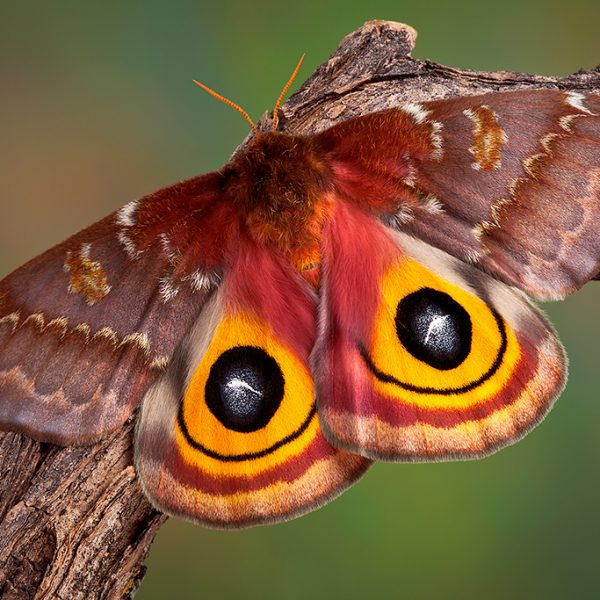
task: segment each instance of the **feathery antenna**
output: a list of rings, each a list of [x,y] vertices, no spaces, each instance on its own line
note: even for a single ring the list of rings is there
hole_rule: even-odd
[[[296,77],[305,57],[305,54],[303,54],[297,64],[291,76],[278,97],[273,113],[273,125],[272,132],[276,131],[279,119],[279,110],[285,96]],[[254,131],[256,131],[257,127],[245,110],[227,98],[219,94],[207,86],[196,80],[193,80],[193,82],[215,98],[231,107],[241,114],[244,118],[251,126]]]
[[[272,131],[275,132],[276,131],[279,119],[279,110],[282,102],[286,94],[293,82],[297,75],[305,57],[305,54],[303,54],[300,59],[290,78],[284,87],[276,103],[273,113],[273,126]]]
[[[193,82],[214,97],[218,100],[228,105],[233,108],[242,115],[245,119],[251,126],[255,132],[257,128],[255,124],[249,116],[247,112],[238,105],[213,90],[205,85],[193,79]]]

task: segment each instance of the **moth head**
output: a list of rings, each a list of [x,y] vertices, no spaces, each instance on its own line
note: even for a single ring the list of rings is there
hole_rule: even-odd
[[[329,179],[329,171],[324,161],[319,158],[318,150],[310,138],[294,136],[276,132],[258,132],[245,150],[238,154],[229,165],[228,174],[229,189],[243,213],[247,213],[259,207],[264,207],[265,218],[286,210],[294,210],[315,202],[317,196],[327,188]]]

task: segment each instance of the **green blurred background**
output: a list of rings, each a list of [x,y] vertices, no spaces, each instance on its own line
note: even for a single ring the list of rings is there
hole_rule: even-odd
[[[190,82],[195,77],[241,103],[255,119],[270,107],[302,51],[308,54],[300,79],[330,55],[342,37],[370,18],[408,22],[420,32],[415,55],[453,66],[565,74],[600,63],[600,4],[597,0],[480,2],[474,1],[269,2],[132,2],[19,2],[0,1],[0,275],[124,203],[167,184],[219,167],[249,130],[240,117],[199,90]],[[148,560],[149,571],[137,597],[143,600],[170,598],[488,598],[600,598],[598,571],[600,523],[600,407],[596,382],[600,365],[599,282],[560,304],[547,306],[571,357],[570,385],[547,420],[521,443],[481,462],[423,465],[376,465],[358,484],[338,500],[315,513],[286,524],[235,532],[210,531],[172,519],[160,531]]]

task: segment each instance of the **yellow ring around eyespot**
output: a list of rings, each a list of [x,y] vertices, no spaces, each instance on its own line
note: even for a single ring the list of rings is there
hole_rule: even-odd
[[[465,387],[481,378],[493,365],[502,344],[502,337],[493,313],[484,301],[460,287],[441,278],[412,259],[402,259],[388,270],[382,279],[380,305],[376,313],[371,347],[366,348],[374,365],[381,371],[408,385],[441,389]],[[400,341],[396,333],[395,316],[399,300],[425,286],[448,294],[468,312],[472,325],[472,340],[470,353],[458,367],[448,370],[439,370],[419,360],[410,354]],[[500,365],[490,377],[469,391],[447,395],[431,394],[403,389],[395,384],[381,381],[371,374],[376,389],[386,396],[427,408],[466,408],[488,399],[503,389],[510,378],[520,357],[520,348],[514,332],[506,322],[506,348]]]
[[[302,453],[319,433],[320,429],[318,419],[315,414],[306,430],[299,436],[287,444],[267,455],[256,459],[239,462],[224,462],[205,455],[189,445],[187,441],[179,428],[176,429],[176,443],[185,462],[211,475],[225,477],[230,476],[253,477],[267,470],[278,466]]]
[[[242,312],[226,316],[216,329],[214,336],[202,360],[193,374],[183,398],[182,415],[187,431],[193,440],[213,453],[226,456],[233,456],[259,454],[277,444],[295,432],[302,430],[299,435],[266,455],[236,462],[230,462],[211,457],[189,443],[178,427],[177,441],[184,460],[216,474],[248,474],[261,471],[280,463],[305,449],[319,429],[316,416],[302,429],[310,415],[314,402],[314,385],[307,367],[294,353],[277,341],[268,327],[251,315]],[[275,359],[282,371],[285,383],[283,399],[276,413],[264,427],[254,432],[244,433],[226,428],[210,411],[205,400],[205,389],[211,367],[222,353],[236,346],[252,346],[261,348]]]

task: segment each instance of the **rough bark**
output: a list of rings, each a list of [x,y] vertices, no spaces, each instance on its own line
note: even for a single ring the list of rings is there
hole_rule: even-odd
[[[146,500],[136,480],[132,458],[132,420],[115,436],[89,448],[61,448],[36,442],[14,433],[0,434],[0,595],[5,599],[54,598],[69,599],[130,598],[144,574],[143,562],[154,537],[165,518],[154,510]],[[347,36],[329,60],[320,66],[283,108],[281,119],[282,129],[296,133],[307,133],[323,129],[339,121],[410,100],[417,101],[451,96],[530,87],[551,87],[583,91],[600,90],[600,70],[582,71],[566,78],[544,77],[512,72],[476,72],[446,67],[410,57],[417,33],[408,26],[391,22],[373,21]],[[260,125],[267,126],[271,118],[265,114]]]

